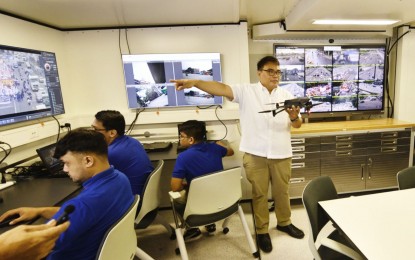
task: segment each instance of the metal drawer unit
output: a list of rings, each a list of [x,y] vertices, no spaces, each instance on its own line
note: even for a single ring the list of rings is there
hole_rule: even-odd
[[[360,191],[365,189],[365,180],[367,160],[367,152],[366,147],[376,145],[376,139],[370,139],[366,133],[360,134],[335,135],[321,137],[321,175],[327,175],[331,177],[335,185],[338,192]]]
[[[404,130],[402,131],[394,131],[378,133],[368,133],[369,136],[377,138],[379,145],[375,147],[371,147],[367,148],[368,154],[366,185],[366,189],[376,189],[397,187],[396,175],[398,171],[408,167],[409,161],[411,130]]]
[[[410,142],[411,130],[403,130],[401,131],[393,131],[375,132],[344,135],[321,136],[321,175],[327,175],[332,178],[338,192],[348,192],[381,189],[397,187],[396,178],[396,172],[409,166]]]
[[[302,196],[302,193],[305,186],[310,180],[316,177],[320,176],[320,137],[313,137],[293,136],[291,140],[292,147],[293,151],[292,164],[292,173],[290,181],[290,198],[298,198]]]

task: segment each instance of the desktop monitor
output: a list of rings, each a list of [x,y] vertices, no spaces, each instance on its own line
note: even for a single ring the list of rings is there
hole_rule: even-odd
[[[170,83],[170,79],[198,79],[210,81],[222,81],[220,53],[181,53],[179,54],[144,54],[122,55],[123,67],[124,67],[125,85],[127,94],[128,106],[130,109],[145,108],[178,107],[189,106],[198,106],[221,105],[224,99],[220,96],[214,96],[209,94],[194,87],[180,91],[176,91],[174,83]]]
[[[274,44],[274,53],[280,62],[280,67],[282,74],[280,82],[280,86],[286,89],[296,97],[309,97],[313,103],[319,103],[321,104],[310,109],[312,113],[319,113],[342,114],[346,115],[354,113],[383,113],[384,104],[385,62],[385,45],[368,45],[320,46],[312,45],[308,46],[280,45]]]
[[[54,53],[50,52],[19,48],[0,45],[0,126],[61,114],[65,113],[61,89],[56,58]]]

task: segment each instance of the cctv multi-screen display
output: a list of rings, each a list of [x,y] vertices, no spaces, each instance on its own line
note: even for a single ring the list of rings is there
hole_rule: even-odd
[[[379,112],[384,109],[385,45],[367,46],[288,46],[274,45],[274,52],[280,63],[280,67],[282,74],[280,82],[280,86],[286,89],[296,97],[309,97],[313,103],[319,103],[319,105],[313,107],[310,112],[341,112],[366,111]]]
[[[129,109],[144,108],[177,107],[180,106],[198,106],[221,105],[223,102],[223,98],[218,96],[213,96],[194,87],[180,91],[176,91],[174,83],[170,83],[170,79],[198,79],[210,81],[222,81],[221,70],[220,53],[182,53],[180,54],[142,54],[122,55],[128,104]]]
[[[50,52],[33,50],[0,45],[0,126],[31,120],[64,113],[64,108],[55,54]]]

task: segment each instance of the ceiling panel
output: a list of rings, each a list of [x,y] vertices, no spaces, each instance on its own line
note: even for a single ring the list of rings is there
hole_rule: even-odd
[[[167,0],[34,0],[1,0],[0,5],[0,11],[62,29],[74,29],[112,27],[180,25],[231,23],[236,23],[242,20],[247,20],[249,25],[269,23],[286,20],[288,29],[293,30],[322,29],[362,29],[362,27],[338,26],[323,26],[311,25],[311,20],[325,18],[354,18],[369,19],[390,18],[402,20],[399,24],[409,24],[414,25],[415,17],[415,0],[409,0]]]

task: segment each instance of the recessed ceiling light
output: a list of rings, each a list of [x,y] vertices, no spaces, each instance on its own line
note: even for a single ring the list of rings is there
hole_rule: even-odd
[[[313,24],[317,24],[336,25],[390,25],[399,22],[398,20],[342,20],[338,19],[340,20],[315,20],[314,19]]]

